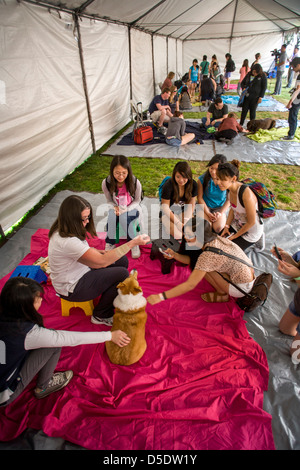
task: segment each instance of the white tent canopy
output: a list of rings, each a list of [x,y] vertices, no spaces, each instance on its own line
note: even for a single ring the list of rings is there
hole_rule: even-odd
[[[222,66],[225,62],[224,54],[230,51],[238,68],[246,57],[251,63],[256,52],[262,53],[262,66],[266,70],[273,60],[270,51],[281,46],[284,32],[300,27],[300,1],[246,0],[146,0],[113,0],[59,1],[0,0],[1,61],[0,66],[0,127],[1,149],[0,226],[5,231],[19,220],[29,210],[56,184],[106,142],[130,120],[130,99],[143,102],[145,109],[158,90],[157,83],[163,80],[171,69],[180,77],[187,71],[193,59],[216,54]]]

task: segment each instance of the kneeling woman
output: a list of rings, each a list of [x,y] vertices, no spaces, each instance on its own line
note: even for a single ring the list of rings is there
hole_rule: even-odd
[[[57,219],[52,226],[49,233],[50,241],[48,251],[52,283],[55,290],[63,299],[76,302],[87,301],[101,297],[95,308],[91,319],[92,323],[99,323],[111,326],[114,312],[113,301],[117,294],[117,284],[128,277],[128,260],[125,255],[136,246],[145,244],[150,240],[148,236],[138,236],[126,243],[116,248],[106,251],[90,247],[86,239],[88,233],[93,237],[97,237],[93,219],[92,206],[81,196],[71,195],[62,202]]]
[[[225,226],[220,236],[228,237],[244,251],[254,244],[254,251],[258,252],[264,250],[264,236],[263,223],[258,214],[258,204],[256,196],[249,187],[246,187],[243,193],[240,193],[242,184],[239,180],[239,171],[240,161],[234,160],[230,163],[223,163],[218,166],[216,179],[216,183],[222,191],[229,190],[230,207]]]
[[[174,259],[182,263],[190,265],[192,272],[186,281],[171,289],[162,293],[151,295],[147,298],[148,302],[153,305],[167,299],[182,295],[194,289],[204,277],[216,290],[215,292],[209,292],[201,295],[202,299],[208,302],[225,302],[229,300],[229,296],[239,298],[243,296],[241,292],[229,283],[222,276],[229,279],[244,291],[248,293],[252,289],[255,278],[253,269],[236,260],[230,258],[225,255],[221,255],[210,251],[201,251],[208,247],[214,247],[239,258],[251,264],[250,260],[238,246],[229,240],[221,237],[212,232],[208,220],[200,220],[196,227],[196,233],[190,228],[185,227],[185,247],[181,248],[178,253],[170,249],[166,250]],[[203,231],[203,237],[198,235]],[[215,270],[218,266],[218,272]]]
[[[43,318],[38,312],[42,302],[43,288],[38,282],[29,278],[15,277],[9,279],[4,286],[0,296],[0,339],[6,346],[6,359],[5,364],[0,364],[0,406],[6,406],[16,399],[33,379],[37,375],[36,386],[34,390],[35,397],[40,399],[65,387],[74,376],[71,370],[54,373],[63,346],[74,346],[88,344],[96,344],[111,340],[121,348],[130,343],[130,339],[122,330],[112,331],[102,331],[80,332],[48,329],[43,326]]]

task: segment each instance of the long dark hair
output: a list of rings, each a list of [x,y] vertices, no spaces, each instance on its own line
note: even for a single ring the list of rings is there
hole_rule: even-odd
[[[71,195],[63,201],[60,207],[58,216],[49,231],[49,238],[57,231],[61,237],[65,238],[70,237],[76,237],[81,240],[85,240],[88,233],[95,237],[97,237],[96,229],[94,224],[92,207],[89,202],[80,196],[75,195]],[[90,216],[88,224],[84,227],[81,216],[81,212],[86,209],[90,209]]]
[[[216,154],[209,162],[207,165],[207,167],[209,167],[215,164],[216,163],[226,163],[227,161],[227,159],[225,155],[221,154]],[[211,178],[211,176],[209,170],[210,169],[208,169],[205,174],[204,177],[202,187],[203,185],[203,194]]]
[[[42,295],[44,291],[42,286],[36,281],[30,278],[20,277],[13,277],[8,280],[1,291],[0,298],[0,320],[7,322],[31,322],[40,326],[43,326],[43,318],[34,307],[35,298]]]
[[[118,193],[118,189],[117,182],[113,174],[114,168],[119,165],[128,171],[128,174],[125,180],[126,188],[130,195],[134,198],[135,194],[136,187],[135,183],[135,179],[133,175],[131,165],[127,157],[122,155],[115,155],[111,162],[110,168],[110,172],[109,191],[112,196],[114,193]]]
[[[186,203],[188,203],[192,200],[193,180],[192,172],[191,168],[187,162],[178,162],[175,166],[173,170],[172,177],[172,181],[174,193],[174,202],[177,203],[179,202],[179,190],[177,182],[176,183],[175,177],[176,173],[180,173],[182,177],[189,179],[187,180],[189,181],[185,184],[184,193]]]

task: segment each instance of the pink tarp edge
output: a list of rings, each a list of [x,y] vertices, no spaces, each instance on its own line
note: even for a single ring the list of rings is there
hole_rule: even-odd
[[[206,304],[200,297],[201,293],[213,288],[204,280],[193,292],[161,303],[155,306],[147,306],[146,338],[148,347],[143,357],[138,363],[128,367],[112,365],[107,356],[104,344],[63,348],[57,370],[73,369],[74,378],[65,389],[42,400],[35,399],[32,393],[34,382],[28,386],[24,393],[9,406],[0,410],[0,441],[9,441],[20,435],[26,428],[41,429],[49,436],[62,438],[86,448],[94,450],[181,450],[227,449],[260,450],[274,449],[270,415],[263,410],[263,393],[268,387],[268,366],[265,354],[261,348],[248,334],[242,312],[233,301],[223,304]],[[142,257],[134,261],[129,254],[129,269],[136,268],[144,296],[167,289],[186,279],[189,273],[189,268],[175,265],[170,275],[161,275],[160,262],[149,260],[150,246],[142,247]],[[51,285],[45,285],[45,300],[40,311],[44,317],[45,325],[50,328],[84,331],[109,329],[107,327],[93,325],[80,309],[74,310],[69,317],[61,317],[60,302]],[[32,264],[38,257],[47,255],[48,230],[39,229],[32,238],[30,254],[25,257],[21,264]],[[92,240],[90,244],[103,249],[104,240]],[[0,289],[10,276],[0,280]]]

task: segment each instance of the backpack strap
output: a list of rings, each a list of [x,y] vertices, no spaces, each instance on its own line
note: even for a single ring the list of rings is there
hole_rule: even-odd
[[[240,187],[238,195],[240,204],[243,206],[241,207],[245,207],[244,205],[243,198],[243,194],[245,190],[248,186],[247,184],[242,184],[242,186]],[[257,200],[258,210],[256,211],[258,215],[260,224],[263,224],[261,211],[260,213],[259,208],[259,202],[258,197],[254,190],[249,186],[249,188],[255,195]]]
[[[242,184],[242,186],[240,187],[238,195],[240,204],[243,206],[241,207],[245,207],[243,201],[243,194],[245,190],[247,187],[247,185],[246,184]]]

